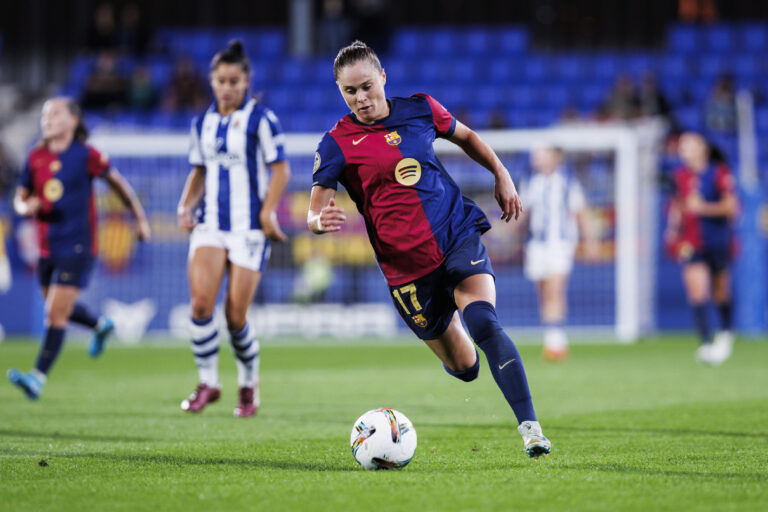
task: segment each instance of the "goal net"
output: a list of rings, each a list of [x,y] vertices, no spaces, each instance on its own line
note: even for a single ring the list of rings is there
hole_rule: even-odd
[[[578,250],[568,290],[569,313],[567,327],[579,336],[632,341],[651,325],[657,213],[655,181],[661,127],[652,122],[635,125],[583,125],[540,130],[511,130],[480,132],[482,137],[495,149],[517,183],[530,175],[529,151],[545,142],[564,149],[567,163],[581,183],[589,205],[589,220],[600,247],[598,256],[586,260]],[[286,144],[293,176],[278,212],[281,225],[290,238],[286,244],[275,244],[250,316],[263,336],[290,334],[350,337],[389,336],[407,331],[394,310],[385,281],[377,267],[361,217],[340,187],[338,201],[348,212],[348,222],[341,233],[317,237],[305,228],[313,159],[320,134],[288,134]],[[131,230],[131,220],[118,201],[102,184],[97,188],[100,216],[100,259],[84,299],[117,318],[119,336],[128,341],[139,340],[147,331],[186,338],[189,296],[186,272],[188,236],[176,228],[175,210],[189,167],[187,163],[188,135],[100,133],[93,137],[92,144],[109,154],[114,165],[128,178],[145,205],[154,231],[150,244],[137,244]],[[493,198],[493,176],[446,140],[435,143],[436,153],[463,191],[483,208],[494,227],[483,237],[496,271],[499,315],[505,325],[515,333],[540,327],[535,289],[522,272],[524,232],[498,220],[500,211]]]

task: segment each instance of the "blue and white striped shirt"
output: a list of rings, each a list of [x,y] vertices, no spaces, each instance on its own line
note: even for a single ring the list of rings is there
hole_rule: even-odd
[[[278,120],[274,113],[252,98],[245,101],[239,109],[227,116],[219,115],[215,102],[204,114],[192,120],[189,160],[190,165],[205,167],[205,190],[201,207],[198,214],[198,222],[211,230],[232,231],[244,231],[261,228],[259,213],[269,185],[268,166],[285,159],[284,136]]]

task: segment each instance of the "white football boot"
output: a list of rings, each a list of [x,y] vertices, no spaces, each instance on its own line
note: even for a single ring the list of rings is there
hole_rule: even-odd
[[[540,425],[537,421],[525,421],[518,426],[518,430],[523,439],[524,445],[524,449],[528,456],[535,459],[542,455],[545,456],[549,454],[551,450],[551,443],[543,434]]]
[[[733,334],[729,331],[718,331],[714,337],[711,350],[711,354],[712,364],[717,365],[721,364],[727,360],[731,356],[733,348],[734,340]]]

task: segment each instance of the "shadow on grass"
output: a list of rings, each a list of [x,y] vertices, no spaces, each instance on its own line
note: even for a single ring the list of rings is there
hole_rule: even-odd
[[[359,471],[358,467],[342,467],[334,464],[322,462],[307,462],[283,460],[235,459],[215,457],[191,457],[174,455],[138,454],[80,453],[64,453],[45,451],[19,451],[0,449],[0,455],[40,457],[47,459],[48,464],[54,464],[56,459],[87,459],[144,464],[158,464],[177,467],[192,466],[232,467],[233,466],[252,469],[270,469],[319,472],[326,471]]]
[[[631,427],[586,427],[579,425],[576,430],[580,432],[631,433],[663,434],[693,436],[709,436],[716,437],[743,438],[745,437],[749,438],[768,439],[768,432],[720,431],[687,429],[665,428]],[[574,427],[551,425],[546,427],[548,431],[574,431]]]
[[[729,479],[742,481],[759,482],[764,482],[766,479],[766,473],[762,473],[746,472],[742,473],[728,472],[704,471],[654,469],[646,467],[639,467],[612,463],[610,464],[566,464],[557,466],[557,469],[569,471],[586,472],[595,472],[621,474],[625,474],[630,475],[634,474],[646,476],[662,476],[666,478],[679,478],[683,477],[687,478],[708,479]]]
[[[56,431],[52,432],[35,432],[19,430],[0,429],[0,437],[5,436],[27,438],[59,439],[63,440],[107,442],[146,442],[155,441],[155,439],[146,437],[118,436],[114,436],[93,434],[85,434],[61,433]]]
[[[544,428],[545,432],[560,431],[565,431],[570,433],[591,432],[609,433],[660,434],[666,434],[680,436],[704,436],[738,438],[752,438],[768,440],[768,432],[718,431],[706,430],[663,428],[631,427],[586,427],[581,425],[577,427],[571,426],[547,424]],[[487,423],[488,424],[470,423],[463,424],[455,423],[434,423],[422,421],[418,423],[418,427],[460,429],[485,430],[507,430],[515,434],[515,425],[511,422]]]

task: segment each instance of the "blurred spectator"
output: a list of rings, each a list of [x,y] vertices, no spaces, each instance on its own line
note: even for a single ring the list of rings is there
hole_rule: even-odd
[[[716,0],[679,0],[678,7],[678,16],[681,21],[688,22],[702,22],[711,23],[717,21],[719,17],[718,9]]]
[[[122,7],[120,19],[120,25],[117,34],[117,43],[119,48],[122,53],[134,56],[142,56],[146,54],[147,46],[150,39],[150,35],[147,25],[143,22],[140,9],[136,3],[131,2]]]
[[[198,73],[192,60],[187,57],[177,61],[168,87],[169,91],[164,103],[165,108],[176,111],[183,110],[199,110],[204,108],[208,99],[206,85]]]
[[[340,48],[349,44],[351,31],[350,22],[344,12],[344,4],[343,0],[323,0],[322,5],[322,13],[319,25],[319,48],[321,53],[334,55],[338,52]]]
[[[87,79],[82,100],[83,108],[118,108],[125,105],[128,88],[126,77],[117,70],[117,59],[115,53],[104,51],[98,57],[94,69]]]
[[[495,108],[490,112],[488,122],[488,129],[505,129],[509,127],[506,116],[503,110],[499,108]]]
[[[734,86],[732,77],[728,75],[722,75],[717,80],[707,100],[705,111],[706,121],[707,127],[712,131],[724,133],[732,133],[736,130],[737,120],[736,104]]]
[[[88,30],[86,44],[87,48],[96,53],[105,50],[114,50],[117,45],[117,38],[114,6],[110,3],[103,3],[98,6],[94,12],[92,23]]]
[[[1,201],[7,192],[13,190],[15,184],[18,177],[18,170],[15,165],[14,166],[4,146],[0,141],[0,199]]]
[[[639,92],[639,112],[641,116],[648,117],[653,117],[660,116],[668,118],[671,110],[668,102],[659,89],[655,75],[650,72],[643,77]]]
[[[603,111],[606,116],[611,119],[628,120],[637,117],[639,109],[639,100],[630,77],[625,74],[621,74],[618,78],[608,98],[605,102]]]
[[[140,110],[148,110],[153,108],[157,105],[158,94],[157,89],[152,79],[150,70],[145,66],[137,66],[132,75],[129,93],[129,103],[132,108]]]

